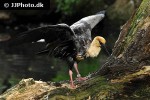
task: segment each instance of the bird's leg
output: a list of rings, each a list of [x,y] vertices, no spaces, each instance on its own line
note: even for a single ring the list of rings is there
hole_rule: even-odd
[[[70,82],[71,89],[72,88],[76,88],[76,87],[73,82],[73,78],[72,75],[73,73],[71,69],[69,69]]]
[[[75,70],[77,74],[77,80],[79,81],[83,81],[87,79],[88,78],[82,77],[81,78],[81,74],[79,72],[77,63],[75,61],[74,66]]]

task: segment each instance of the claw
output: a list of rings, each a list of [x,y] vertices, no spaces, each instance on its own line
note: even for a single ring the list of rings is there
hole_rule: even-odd
[[[84,81],[88,79],[85,77],[77,77],[76,80],[82,82],[80,81]]]
[[[71,89],[76,89],[76,87],[72,81],[70,81],[70,85]]]

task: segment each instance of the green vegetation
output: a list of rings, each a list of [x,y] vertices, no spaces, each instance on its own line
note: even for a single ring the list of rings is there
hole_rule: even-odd
[[[77,6],[77,3],[81,0],[56,0],[57,6],[57,10],[60,11],[64,12],[66,14],[72,14],[73,9],[76,4]]]
[[[82,76],[86,76],[91,73],[95,71],[100,68],[101,64],[102,66],[102,63],[104,63],[106,58],[108,57],[102,53],[100,53],[99,57],[91,59],[91,58],[85,60],[80,62],[78,65],[79,70]],[[62,66],[58,72],[56,77],[51,80],[53,81],[57,81],[68,80],[69,78],[68,71],[68,67],[66,66]],[[74,69],[74,73],[73,76],[76,77],[76,74]]]
[[[105,4],[103,0],[56,0],[57,6],[57,11],[61,11],[64,13],[62,14],[71,15],[78,12],[79,14],[79,11],[81,15],[81,12],[85,14],[90,14],[95,13],[101,10],[105,7]],[[85,9],[87,10],[84,10]]]
[[[149,6],[145,6],[147,7],[144,6],[149,4],[145,1],[147,0],[143,1],[141,5],[143,5],[139,7],[137,12],[134,14],[136,15],[133,19],[130,27],[126,36],[126,41],[125,39],[126,42],[123,47],[125,48],[123,50],[130,45],[130,42],[131,44],[133,39],[134,41],[134,37],[137,35],[133,35],[139,30],[137,30],[140,26],[142,23],[139,22],[146,17],[149,13],[145,13],[148,12],[150,12],[150,7]]]

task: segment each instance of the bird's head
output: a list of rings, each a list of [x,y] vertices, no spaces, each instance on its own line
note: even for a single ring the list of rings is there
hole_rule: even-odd
[[[77,60],[82,60],[86,57],[94,57],[98,56],[99,53],[101,49],[102,44],[103,45],[105,45],[106,41],[103,37],[99,36],[96,36],[93,40],[92,42],[91,42],[84,38],[80,39],[82,38],[77,38],[75,42],[76,52],[77,52],[76,57]]]
[[[95,38],[99,43],[100,47],[102,45],[105,45],[106,41],[103,37],[99,36],[96,36]]]
[[[105,44],[106,42],[106,41],[103,37],[99,36],[96,36],[91,43],[89,48],[88,48],[86,53],[86,57],[97,57],[101,49],[101,46]]]

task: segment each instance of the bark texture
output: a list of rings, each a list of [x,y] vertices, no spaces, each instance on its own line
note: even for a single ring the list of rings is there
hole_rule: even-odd
[[[98,72],[99,73],[102,75],[107,75],[109,74],[114,76],[115,77],[120,75],[121,74],[125,74],[132,72],[134,72],[144,66],[150,65],[150,14],[150,2],[147,0],[143,0],[142,4],[141,5],[134,15],[132,16],[122,28],[121,32],[118,39],[115,44],[112,55],[111,55],[107,61],[103,66]]]
[[[150,98],[150,1],[148,0],[143,0],[139,8],[135,13],[122,28],[120,35],[114,46],[113,52],[106,62],[100,70],[93,74],[88,76],[88,80],[82,83],[75,81],[77,88],[75,89],[70,89],[69,86],[69,82],[66,81],[57,83],[53,82],[48,82],[36,81],[33,79],[25,79],[23,80],[18,84],[12,88],[6,91],[4,94],[0,95],[0,99],[3,100],[98,100],[113,99],[117,100],[118,98],[125,99],[146,99]]]

